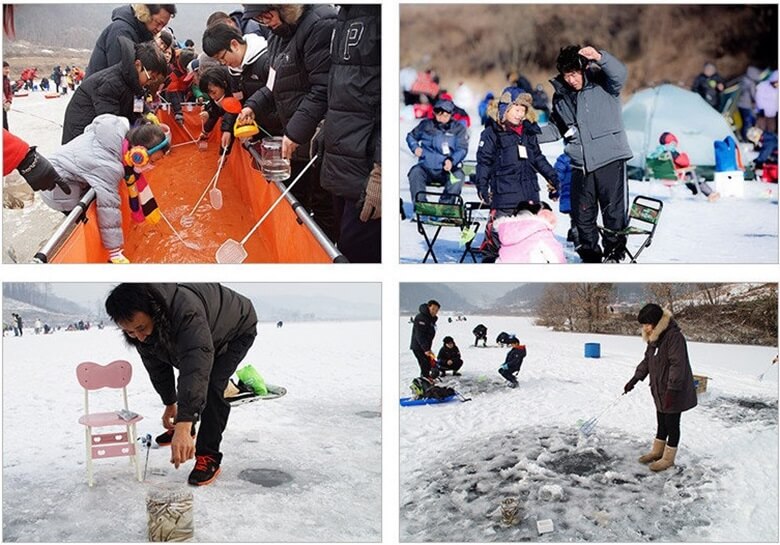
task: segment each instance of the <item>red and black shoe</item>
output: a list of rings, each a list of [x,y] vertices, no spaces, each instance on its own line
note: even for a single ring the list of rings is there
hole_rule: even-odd
[[[214,481],[221,471],[219,462],[216,456],[210,455],[196,455],[196,462],[195,467],[188,477],[188,483],[192,485],[199,486],[207,485]]]
[[[174,432],[173,430],[167,430],[155,438],[155,442],[160,446],[168,446],[171,444]],[[195,437],[196,433],[195,426],[193,423],[191,430],[191,436]]]

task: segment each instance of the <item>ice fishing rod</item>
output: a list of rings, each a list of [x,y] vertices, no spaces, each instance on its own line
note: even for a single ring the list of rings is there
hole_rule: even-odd
[[[144,467],[143,480],[146,480],[148,464],[152,438],[150,433],[144,436],[139,438],[140,443],[147,448],[145,463]]]
[[[27,115],[43,120],[56,125],[61,128],[63,128],[62,124],[56,122],[38,115],[23,111],[13,108],[11,108],[10,111]]]

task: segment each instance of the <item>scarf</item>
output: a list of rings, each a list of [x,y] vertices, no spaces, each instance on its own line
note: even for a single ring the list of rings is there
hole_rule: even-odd
[[[123,159],[124,169],[124,181],[128,190],[128,201],[132,219],[137,223],[142,223],[145,221],[153,225],[159,222],[161,218],[161,214],[150,187],[143,174],[136,173],[132,165]],[[124,158],[129,148],[129,143],[126,139],[123,141],[122,156]]]

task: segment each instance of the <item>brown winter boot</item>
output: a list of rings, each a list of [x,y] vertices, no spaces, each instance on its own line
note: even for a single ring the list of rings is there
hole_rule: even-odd
[[[656,438],[654,440],[652,448],[650,452],[643,455],[637,460],[643,464],[648,464],[656,461],[661,459],[663,455],[665,446],[666,446],[666,441],[660,440]]]
[[[649,469],[656,472],[666,470],[674,465],[677,449],[676,447],[672,447],[666,446],[664,452],[663,457],[659,460],[650,464]]]

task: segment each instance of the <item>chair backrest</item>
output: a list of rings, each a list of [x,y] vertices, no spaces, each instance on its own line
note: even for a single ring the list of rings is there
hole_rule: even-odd
[[[452,203],[429,202],[424,200],[426,196],[438,199],[441,195],[437,193],[429,192],[419,192],[415,197],[414,210],[418,220],[424,223],[439,223],[442,219],[446,220],[451,224],[461,224],[465,222],[465,212],[462,198],[459,196],[454,196],[455,201]]]
[[[658,223],[661,211],[663,207],[663,202],[659,200],[648,197],[640,196],[636,196],[632,204],[629,214],[629,219],[631,219],[653,225],[653,228]]]
[[[649,176],[656,179],[665,180],[677,180],[677,175],[675,171],[674,164],[670,154],[665,153],[656,158],[647,158],[645,164]]]
[[[115,388],[113,389],[125,388],[132,378],[132,366],[128,361],[122,360],[116,360],[105,366],[92,362],[83,362],[78,365],[76,371],[78,380],[82,387],[88,390],[95,390],[103,388]]]

